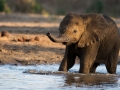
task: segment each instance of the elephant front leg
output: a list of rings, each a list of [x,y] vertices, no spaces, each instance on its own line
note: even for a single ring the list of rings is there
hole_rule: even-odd
[[[65,72],[69,71],[67,69],[67,58],[64,57],[61,63],[58,71],[67,71]]]
[[[95,61],[97,54],[98,50],[98,46],[100,45],[95,44],[93,45],[92,45],[83,49],[82,52],[82,54],[80,58],[80,68],[79,72],[81,73],[85,73],[86,74],[91,73],[91,69]]]
[[[106,63],[105,62],[106,66],[108,73],[112,74],[116,74],[116,70],[118,62],[119,48],[118,49],[116,44],[116,49],[115,47],[113,51],[111,51],[111,53],[108,58],[107,62]]]
[[[73,51],[73,47],[69,47],[71,46],[67,47],[66,48],[66,49],[64,57],[60,65],[59,70],[60,71],[66,71],[66,72],[74,65],[76,56]]]

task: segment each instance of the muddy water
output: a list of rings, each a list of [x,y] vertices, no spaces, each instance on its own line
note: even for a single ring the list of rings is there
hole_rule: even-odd
[[[108,74],[107,73],[106,69],[104,65],[99,66],[97,69],[97,74],[87,74],[89,75],[81,74],[77,73],[79,66],[77,63],[73,68],[69,70],[69,73],[59,72],[57,72],[59,65],[46,65],[28,66],[14,66],[8,65],[0,66],[0,90],[82,90],[89,90],[87,89],[95,90],[93,89],[102,90],[100,89],[105,90],[120,90],[120,65],[118,65],[117,69],[117,73],[116,75]]]

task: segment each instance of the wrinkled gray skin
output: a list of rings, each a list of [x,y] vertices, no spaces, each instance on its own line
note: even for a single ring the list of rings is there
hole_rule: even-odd
[[[67,46],[66,47],[65,54],[63,59],[59,68],[59,71],[68,71],[74,65],[76,56],[78,56],[80,59],[80,67],[79,72],[88,74],[89,73],[95,73],[95,71],[98,65],[102,64],[101,63],[105,64],[108,72],[109,73],[113,74],[116,73],[116,70],[118,59],[119,48],[120,44],[119,39],[120,35],[117,27],[115,23],[112,19],[107,16],[100,14],[83,14],[81,15],[73,13],[68,13],[63,19],[61,23],[60,24],[59,31],[60,33],[58,37],[55,37],[53,36],[49,33],[47,33],[47,35],[51,41],[58,43],[62,43]]]

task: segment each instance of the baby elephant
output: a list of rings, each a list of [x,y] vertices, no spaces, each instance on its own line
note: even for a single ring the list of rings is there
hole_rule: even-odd
[[[116,73],[116,69],[118,61],[118,56],[120,44],[119,40],[120,36],[118,28],[116,24],[110,17],[100,14],[92,14],[94,13],[88,14],[83,14],[81,15],[73,13],[68,13],[63,19],[61,23],[60,22],[59,31],[60,33],[58,37],[55,37],[53,36],[49,33],[47,33],[47,35],[51,41],[59,43],[62,43],[67,46],[66,47],[65,54],[63,59],[59,68],[59,71],[68,71],[74,65],[76,56],[78,56],[80,59],[80,67],[79,72],[82,73],[88,74],[89,73],[95,73],[96,68],[102,63],[106,65],[107,71],[112,74]]]

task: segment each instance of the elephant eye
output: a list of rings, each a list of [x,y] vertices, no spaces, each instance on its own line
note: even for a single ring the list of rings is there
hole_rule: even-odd
[[[78,30],[74,30],[74,33],[78,32],[76,31]]]

